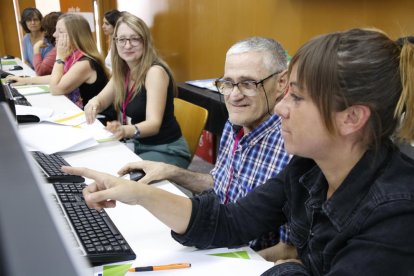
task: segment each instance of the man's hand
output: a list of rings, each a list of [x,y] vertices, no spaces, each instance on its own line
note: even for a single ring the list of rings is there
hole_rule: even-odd
[[[154,181],[170,179],[169,178],[176,168],[177,167],[164,163],[160,162],[148,161],[139,161],[137,162],[132,162],[127,164],[121,168],[118,172],[119,175],[124,175],[132,171],[139,169],[145,171],[145,176],[138,181],[144,184],[148,184]]]

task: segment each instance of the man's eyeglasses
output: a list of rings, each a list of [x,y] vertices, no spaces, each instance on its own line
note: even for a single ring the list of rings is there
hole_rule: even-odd
[[[278,71],[274,73],[263,79],[259,81],[247,80],[236,83],[234,83],[231,81],[226,80],[222,79],[218,79],[214,82],[219,92],[224,95],[230,95],[233,90],[235,86],[237,86],[239,90],[243,95],[248,96],[256,96],[257,94],[257,89],[259,85],[263,85],[264,82],[274,76],[281,73],[283,71]]]
[[[136,47],[137,46],[142,42],[142,38],[140,37],[122,38],[116,38],[118,37],[114,38],[114,39],[118,47],[119,46],[124,47],[128,41],[132,47]]]

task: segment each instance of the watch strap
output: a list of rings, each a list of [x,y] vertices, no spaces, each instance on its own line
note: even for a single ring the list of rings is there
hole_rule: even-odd
[[[135,130],[135,132],[133,136],[132,135],[132,139],[139,139],[140,137],[140,132],[139,128],[135,125],[134,124]]]

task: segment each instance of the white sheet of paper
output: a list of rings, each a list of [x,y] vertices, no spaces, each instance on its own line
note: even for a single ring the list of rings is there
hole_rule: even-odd
[[[25,145],[29,151],[40,151],[49,154],[68,151],[76,151],[88,148],[98,144],[94,138],[87,132],[79,128],[46,123],[41,123],[39,124],[31,125],[20,129],[21,136]]]
[[[97,120],[95,120],[93,124],[88,124],[84,123],[78,126],[80,127],[85,131],[95,138],[96,141],[100,143],[102,142],[113,141],[113,134],[105,129],[105,127]]]
[[[50,118],[53,114],[53,109],[48,108],[44,108],[31,106],[19,105],[15,105],[16,111],[16,115],[34,115],[38,117],[39,117],[40,121],[46,120],[46,119]]]
[[[153,275],[154,273],[166,275],[207,275],[259,275],[272,267],[275,263],[264,261],[239,259],[233,258],[210,256],[200,251],[200,253],[181,253],[177,254],[177,252],[160,252],[159,250],[152,252],[146,250],[144,254],[140,254],[136,261],[134,261],[130,267],[152,266],[176,263],[191,263],[191,268],[175,269],[155,272],[151,271],[147,272],[140,272],[139,275]],[[96,267],[94,270],[94,275],[102,274],[103,267]],[[132,272],[126,272],[126,276],[135,275],[138,273]]]
[[[55,115],[47,119],[46,121],[53,123],[69,126],[79,126],[87,121],[86,120],[86,119],[84,111],[78,111],[74,112],[63,112]]]

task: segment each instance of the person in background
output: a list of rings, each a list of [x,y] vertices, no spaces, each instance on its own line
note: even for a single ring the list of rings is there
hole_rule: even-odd
[[[35,72],[37,76],[49,75],[51,74],[56,57],[55,37],[52,36],[55,32],[58,19],[63,13],[59,12],[51,12],[45,16],[42,20],[41,24],[44,31],[44,40],[40,40],[34,44],[33,49],[33,63]],[[50,46],[51,44],[53,47],[43,58],[41,52],[42,49]]]
[[[265,184],[258,187],[234,204],[221,205],[213,193],[205,193],[190,199],[176,195],[152,186],[84,168],[63,167],[63,172],[85,176],[95,181],[82,191],[89,207],[97,209],[115,207],[117,200],[129,204],[139,204],[171,228],[173,237],[182,244],[199,248],[232,247],[250,240],[274,228],[275,224],[289,223],[291,241],[298,250],[298,259],[279,260],[265,275],[410,275],[414,270],[414,222],[414,160],[401,153],[391,139],[410,141],[414,139],[414,48],[412,44],[406,43],[401,47],[381,31],[369,29],[353,29],[314,37],[298,50],[289,65],[289,89],[283,99],[276,105],[275,110],[282,119],[282,132],[286,150],[294,156],[282,172]]]
[[[106,128],[113,133],[117,139],[132,139],[135,153],[145,160],[161,161],[186,168],[190,161],[190,153],[186,141],[182,136],[180,127],[175,118],[173,100],[176,88],[172,73],[168,66],[158,55],[154,47],[149,29],[143,20],[129,13],[124,12],[117,22],[111,47],[113,71],[112,77],[104,89],[95,97],[91,100],[85,108],[87,122],[91,123],[96,119],[96,114],[112,104],[121,115],[120,121],[108,122]]]
[[[26,33],[23,38],[23,59],[25,63],[33,69],[34,68],[33,61],[33,47],[35,43],[39,41],[43,41],[44,37],[43,30],[41,26],[41,21],[43,17],[40,11],[35,8],[29,7],[24,9],[21,15],[21,19],[20,23],[25,33]],[[43,59],[53,47],[53,45],[48,45],[39,51]]]
[[[224,69],[224,77],[216,81],[217,89],[223,96],[229,115],[229,119],[225,124],[219,147],[217,160],[213,169],[209,174],[194,172],[161,162],[141,161],[128,164],[119,171],[122,175],[138,169],[143,169],[146,174],[140,182],[145,183],[166,179],[197,194],[213,188],[221,203],[235,202],[249,192],[269,179],[275,177],[287,164],[290,158],[283,145],[283,139],[281,133],[281,120],[279,116],[272,114],[274,106],[283,95],[287,82],[287,59],[284,48],[279,43],[272,39],[260,37],[252,37],[240,41],[231,46],[227,52]],[[279,235],[273,232],[250,243],[253,249],[258,250],[274,245],[278,241]]]
[[[117,21],[122,14],[123,13],[115,9],[105,13],[104,15],[102,28],[104,35],[108,36],[109,44],[108,52],[106,57],[105,59],[105,63],[106,67],[110,70],[112,70],[111,53],[111,46],[112,38],[115,26]]]
[[[65,95],[80,108],[83,109],[90,99],[98,94],[104,88],[108,81],[108,73],[104,64],[104,60],[100,53],[99,53],[88,22],[83,16],[72,13],[68,13],[60,16],[56,25],[56,30],[53,35],[56,40],[56,59],[51,75],[23,78],[25,77],[9,76],[6,79],[17,81],[13,85],[38,84],[50,84],[50,92],[54,95]],[[106,120],[112,120],[117,118],[115,111],[109,105],[107,110],[102,109],[102,114],[106,116]]]
[[[414,140],[412,141],[396,141],[396,143],[402,152],[411,158],[414,159]],[[404,43],[409,43],[414,44],[414,36],[401,36],[403,37],[399,37],[396,41],[396,43],[402,47]]]
[[[396,41],[396,43],[402,47],[405,42],[414,44],[414,36],[401,36],[403,37],[399,37]]]

